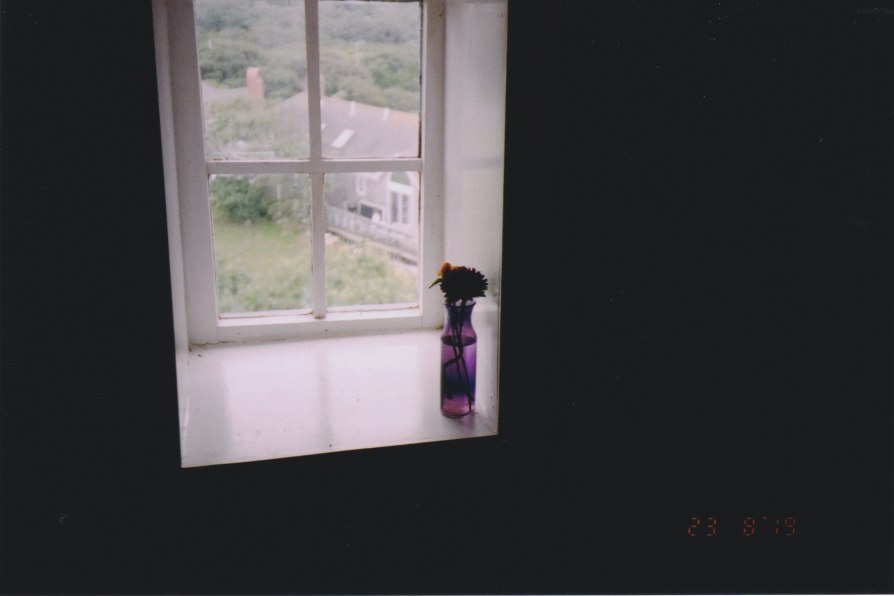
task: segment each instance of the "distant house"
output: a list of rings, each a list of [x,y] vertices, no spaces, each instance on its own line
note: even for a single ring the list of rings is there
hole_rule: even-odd
[[[323,155],[330,158],[415,157],[419,155],[419,115],[332,97],[324,97],[321,102],[322,140]],[[419,177],[417,172],[365,172],[334,176],[331,185],[327,187],[327,204],[331,207],[341,208],[405,233],[418,235],[418,216]],[[277,106],[277,110],[289,110],[306,122],[307,102],[306,92],[301,92],[285,100]]]
[[[419,173],[412,172],[367,172],[327,175],[325,195],[329,230],[352,240],[364,239],[379,244],[406,260],[415,261],[418,253],[419,189]],[[419,153],[419,115],[328,96],[321,99],[322,149],[324,158],[366,158],[417,157]],[[235,89],[217,89],[203,83],[203,94],[206,102],[253,96],[249,89],[264,88],[257,69],[249,69],[247,87]],[[280,114],[289,113],[299,123],[308,123],[307,92],[299,92],[276,105],[273,109]]]

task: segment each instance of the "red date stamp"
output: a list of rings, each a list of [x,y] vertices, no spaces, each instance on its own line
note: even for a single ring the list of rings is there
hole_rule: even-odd
[[[764,537],[769,536],[794,537],[797,532],[798,519],[794,516],[747,515],[738,519],[734,518],[729,519],[729,523],[721,523],[718,516],[690,516],[687,534],[690,538],[704,538],[708,539],[717,537],[723,533],[738,535],[747,538]]]

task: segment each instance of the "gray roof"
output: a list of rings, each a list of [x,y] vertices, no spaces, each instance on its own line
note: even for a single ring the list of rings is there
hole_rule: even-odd
[[[420,120],[417,114],[375,106],[331,96],[324,96],[321,100],[322,148],[324,157],[363,158],[419,157]],[[248,97],[248,87],[228,88],[217,88],[202,80],[202,96],[205,103],[224,101]],[[281,112],[293,111],[296,123],[308,123],[307,91],[302,91],[284,100],[271,109]]]
[[[419,115],[329,96],[321,99],[322,147],[324,157],[339,157],[362,158],[419,157]],[[307,122],[307,92],[301,92],[279,103],[277,110],[294,110],[300,121]]]

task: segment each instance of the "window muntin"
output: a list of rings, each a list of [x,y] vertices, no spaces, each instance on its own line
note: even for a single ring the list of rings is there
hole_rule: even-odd
[[[423,168],[420,147],[422,18],[421,3],[368,0],[311,0],[296,3],[262,0],[241,3],[195,0],[195,35],[201,82],[204,146],[214,231],[211,247],[216,263],[216,316],[237,317],[242,313],[295,315],[305,313],[325,319],[330,298],[338,308],[391,304],[396,308],[419,307],[420,232],[418,214],[411,224],[409,195],[400,210],[399,222],[388,218],[390,170],[407,170],[417,181]],[[256,264],[252,273],[233,266],[233,240],[245,244],[249,255],[259,246],[274,244],[284,253],[270,255],[268,267]],[[291,184],[289,197],[259,193],[264,176],[306,173],[300,192]],[[231,189],[243,183],[245,204],[223,211],[225,181]],[[257,222],[242,214],[248,229],[233,230],[233,211],[259,214]],[[357,176],[349,214],[338,192],[349,194],[350,186],[338,182]],[[245,72],[243,84],[236,67],[220,67],[229,51]],[[296,193],[301,195],[301,216],[291,208]],[[361,222],[346,233],[344,221],[353,218]],[[369,172],[370,160],[383,167],[381,172]],[[417,182],[414,203],[418,208],[422,199]],[[370,81],[388,85],[378,90],[370,88]]]

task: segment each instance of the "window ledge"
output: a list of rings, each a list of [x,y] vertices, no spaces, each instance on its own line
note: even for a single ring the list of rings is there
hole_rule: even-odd
[[[449,419],[439,413],[439,330],[426,330],[371,336],[322,338],[255,344],[226,344],[198,347],[178,358],[180,390],[181,454],[183,468],[282,458],[331,452],[485,436],[497,434],[497,342],[489,341],[496,326],[495,316],[482,316],[479,332],[476,414],[460,419]]]

